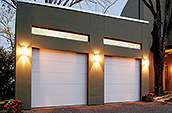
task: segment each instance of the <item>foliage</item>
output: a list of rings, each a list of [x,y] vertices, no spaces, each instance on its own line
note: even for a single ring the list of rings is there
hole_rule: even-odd
[[[13,100],[15,99],[9,99],[11,100],[6,100],[0,101],[0,111],[6,110],[7,109],[3,106],[8,103],[9,103]]]
[[[155,93],[150,92],[148,93],[147,94],[146,92],[145,97],[155,97]]]
[[[21,106],[22,108],[23,104],[20,100],[14,99],[16,100],[12,100],[8,101],[4,104],[4,108],[9,112],[15,111],[14,112],[15,113],[16,110],[17,111],[19,106]]]
[[[0,105],[0,111],[4,111],[3,112],[4,113],[5,112],[9,112],[7,113],[12,112],[14,113],[18,110],[19,111],[18,107],[19,109],[19,105],[21,108],[23,105],[23,104],[20,100],[14,99],[16,100],[12,99],[9,99],[11,100],[6,100],[1,102]],[[1,113],[1,112],[0,112],[0,113]]]
[[[3,48],[5,47],[0,47],[0,100],[8,99],[13,98],[14,98],[14,92],[15,76],[15,67],[14,69],[15,65],[14,60],[15,60],[15,56],[12,55],[13,52],[8,51],[8,52]]]
[[[156,97],[155,93],[151,92],[148,92],[150,93],[146,93],[143,97],[142,95],[142,101],[148,102],[152,102],[155,97]]]

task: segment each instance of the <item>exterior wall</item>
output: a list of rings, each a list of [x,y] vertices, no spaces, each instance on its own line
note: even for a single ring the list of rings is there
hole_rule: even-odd
[[[148,38],[143,35],[143,31],[145,30],[148,25],[144,23],[136,22],[117,18],[99,15],[89,13],[85,13],[80,11],[68,10],[63,8],[43,6],[38,4],[31,4],[22,2],[18,2],[17,8],[16,29],[16,98],[21,99],[24,103],[26,109],[31,109],[31,74],[32,60],[31,62],[32,54],[32,47],[69,51],[88,54],[88,93],[87,97],[88,101],[88,105],[104,104],[104,55],[114,56],[135,58],[141,60],[149,57],[149,42]],[[31,35],[31,29],[32,25],[40,27],[51,28],[59,30],[62,30],[89,35],[90,41],[88,42],[81,42],[69,40],[59,39],[50,37]],[[103,38],[106,37],[115,38],[119,39],[142,43],[142,50],[137,50],[131,49],[112,46],[105,46],[103,43]],[[142,69],[141,74],[141,93],[142,95],[149,90],[149,69]],[[92,58],[95,52],[99,52],[101,59],[98,69],[93,64]],[[29,50],[29,55],[26,57],[21,56],[20,52],[21,46],[27,46]]]
[[[151,23],[145,27],[143,27],[142,32],[142,37],[144,37],[143,40],[143,58],[145,59],[149,59],[149,69],[147,70],[142,70],[142,74],[143,72],[145,76],[141,80],[146,82],[142,82],[142,85],[143,89],[148,89],[150,90],[146,90],[142,91],[142,95],[144,95],[144,93],[151,91],[153,91],[154,84],[153,67],[153,62],[152,55],[149,48],[151,47],[151,42],[152,44],[151,38],[152,40],[150,33],[151,35],[152,25],[152,17],[150,13],[149,14],[148,9],[146,9],[141,1],[142,0],[128,0],[127,4],[124,9],[121,15],[122,16],[130,17],[135,18],[148,20]]]
[[[168,77],[167,75],[166,80],[167,84],[166,82],[167,87],[166,85],[167,90],[166,88],[167,91],[172,91],[172,54],[170,54],[170,56],[169,54],[167,58],[168,72]]]
[[[138,18],[140,17],[140,19],[147,20],[150,22],[148,26],[143,29],[143,33],[144,37],[148,40],[147,41],[149,48],[151,47],[152,43],[152,38],[151,33],[153,29],[153,21],[154,23],[153,17],[151,13],[147,7],[143,4],[142,0],[128,0],[128,2],[124,10],[123,11],[122,16],[124,16]],[[149,66],[149,87],[150,91],[154,91],[154,73],[153,58],[152,54],[149,50],[149,63],[150,61]],[[162,0],[161,1],[162,12],[164,12],[165,2],[166,1]],[[167,44],[167,46],[170,46],[172,43],[172,38],[169,38]],[[162,13],[162,18],[163,20],[164,16]],[[140,13],[140,15],[138,15],[138,13],[139,11]],[[155,3],[155,1],[151,1],[154,3]],[[139,5],[140,7],[140,11],[139,10]],[[137,11],[133,11],[136,10],[137,10]]]
[[[148,44],[149,48],[149,57],[148,55],[149,59],[149,91],[154,91],[154,82],[155,84],[154,77],[154,69],[153,60],[153,56],[150,50],[152,43],[152,38],[151,33],[153,29],[153,17],[151,13],[147,7],[141,2],[142,6],[142,19],[148,20],[149,22],[149,26],[146,26],[148,27],[144,29],[143,32],[144,36],[147,37]]]

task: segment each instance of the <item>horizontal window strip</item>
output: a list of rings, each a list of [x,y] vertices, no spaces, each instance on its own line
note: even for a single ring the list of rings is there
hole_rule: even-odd
[[[129,48],[136,49],[140,50],[141,48],[141,44],[134,43],[130,42],[121,41],[117,40],[105,39],[103,41],[105,45],[117,46],[120,47]]]
[[[33,27],[32,28],[32,34],[35,35],[48,36],[58,38],[66,39],[79,41],[88,42],[88,36],[87,35],[83,35],[72,33],[60,31],[48,29]]]

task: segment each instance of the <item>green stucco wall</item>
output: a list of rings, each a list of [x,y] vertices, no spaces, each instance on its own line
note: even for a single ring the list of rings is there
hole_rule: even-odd
[[[58,50],[71,51],[79,53],[84,53],[88,54],[88,83],[87,90],[88,96],[87,94],[88,105],[104,104],[104,55],[113,56],[134,58],[142,60],[142,58],[148,58],[149,54],[149,42],[148,38],[144,34],[145,30],[148,26],[148,24],[127,20],[111,17],[83,12],[65,9],[64,8],[52,7],[44,6],[36,4],[31,4],[22,2],[18,2],[17,8],[16,31],[16,98],[21,99],[24,103],[26,109],[31,109],[31,74],[32,60],[31,62],[32,54],[32,47],[39,48],[54,49]],[[90,41],[88,42],[81,42],[69,40],[53,38],[51,37],[31,35],[31,27],[36,26],[48,28],[52,28],[58,30],[62,30],[89,35]],[[103,37],[108,37],[112,38],[125,40],[135,42],[142,43],[142,50],[137,50],[131,49],[112,46],[105,46],[103,43]],[[141,95],[142,95],[149,90],[149,70],[141,69]],[[98,51],[102,60],[99,63],[99,68],[98,69],[93,66],[93,62],[92,58],[95,51]],[[23,59],[20,53],[20,49],[23,45],[28,47],[30,53],[25,60]]]

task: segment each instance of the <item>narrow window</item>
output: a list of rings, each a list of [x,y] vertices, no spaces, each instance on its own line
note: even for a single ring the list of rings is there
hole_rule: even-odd
[[[114,46],[127,48],[136,49],[140,50],[141,48],[141,44],[137,43],[130,42],[117,40],[109,39],[104,38],[103,41],[105,45],[107,45]]]
[[[88,42],[88,36],[86,35],[84,35],[72,33],[61,31],[54,30],[42,28],[34,27],[32,27],[32,34],[35,35],[47,36],[52,37],[66,39],[79,41]]]

